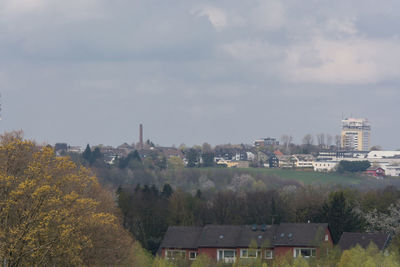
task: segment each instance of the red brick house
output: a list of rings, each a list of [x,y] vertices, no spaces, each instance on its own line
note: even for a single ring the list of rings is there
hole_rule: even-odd
[[[379,167],[371,167],[369,168],[364,172],[368,175],[371,176],[373,176],[379,178],[383,178],[385,175],[385,170],[383,168]]]
[[[310,223],[306,224],[296,223],[283,223],[279,225],[263,225],[259,226],[239,225],[207,225],[203,227],[169,227],[160,247],[161,257],[173,259],[177,257],[183,257],[190,260],[194,260],[200,254],[204,254],[218,261],[230,262],[234,262],[239,258],[261,258],[266,260],[289,253],[295,257],[301,255],[304,257],[314,257],[318,255],[320,248],[323,243],[332,245],[332,238],[327,224],[320,224]]]

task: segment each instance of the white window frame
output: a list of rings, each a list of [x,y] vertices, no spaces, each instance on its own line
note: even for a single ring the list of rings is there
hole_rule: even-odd
[[[234,263],[236,260],[237,255],[236,254],[236,250],[234,249],[218,249],[217,252],[217,261],[222,261],[226,263]],[[225,256],[225,252],[233,252],[233,257],[227,257]],[[222,254],[222,257],[220,257],[220,254]]]
[[[199,252],[193,251],[189,251],[189,260],[193,260],[197,259],[198,253]],[[194,257],[191,256],[194,254]]]
[[[186,257],[186,251],[184,250],[178,250],[168,249],[170,250],[165,250],[165,258],[168,259],[174,260],[176,257],[176,255],[180,254],[180,258],[181,256],[184,260]],[[169,252],[172,255],[168,255]],[[170,256],[172,257],[169,257]]]
[[[296,258],[300,255],[302,250],[310,250],[310,256],[304,256],[302,255],[303,258],[308,258],[317,256],[316,255],[316,248],[306,248],[296,247],[295,249],[294,247],[293,254],[294,258]]]
[[[268,249],[266,250],[265,251],[265,257],[263,258],[268,259],[273,259],[274,255],[274,251],[272,249]],[[267,254],[270,253],[270,255]]]
[[[240,249],[240,258],[259,258],[261,253],[261,250],[257,249],[246,248],[244,249]],[[253,256],[254,255],[249,255],[249,251],[255,251],[255,255]]]

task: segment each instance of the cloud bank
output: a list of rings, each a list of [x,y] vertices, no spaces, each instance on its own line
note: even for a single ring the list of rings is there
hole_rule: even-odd
[[[399,2],[392,0],[381,2],[376,0],[338,1],[263,0],[241,1],[192,1],[118,0],[114,1],[96,0],[3,0],[0,5],[0,90],[3,96],[3,113],[2,130],[24,129],[28,136],[44,142],[96,143],[117,144],[137,141],[137,125],[141,122],[145,124],[149,138],[160,144],[199,143],[250,142],[253,138],[289,134],[296,136],[299,143],[304,134],[324,132],[334,135],[338,133],[342,114],[367,117],[373,122],[373,142],[392,149],[400,148],[400,144],[393,128],[394,114],[399,114],[400,43],[398,33]],[[376,108],[378,98],[385,103],[385,108]]]

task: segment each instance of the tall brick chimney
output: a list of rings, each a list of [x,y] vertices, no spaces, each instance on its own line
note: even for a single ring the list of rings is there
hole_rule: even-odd
[[[143,126],[144,125],[140,124],[139,135],[140,149],[144,149],[143,136]]]

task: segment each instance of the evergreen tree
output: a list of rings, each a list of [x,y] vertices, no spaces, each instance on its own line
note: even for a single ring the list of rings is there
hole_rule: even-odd
[[[337,170],[339,173],[348,172],[362,172],[368,169],[371,165],[369,161],[347,161],[343,160],[339,162],[339,164]]]
[[[85,150],[82,155],[82,156],[86,161],[90,163],[92,156],[92,152],[90,147],[88,143],[87,146]]]
[[[362,222],[360,217],[353,212],[353,207],[347,203],[346,199],[343,192],[334,192],[330,200],[324,203],[321,209],[319,218],[320,222],[328,222],[329,226],[332,236],[334,243],[338,242],[343,232],[347,232],[358,231],[362,230]]]
[[[172,195],[173,191],[172,187],[168,184],[164,184],[161,195],[166,198],[168,199],[171,195]]]
[[[196,166],[198,161],[198,153],[196,149],[192,148],[187,152],[187,153],[186,157],[188,162],[187,167],[192,168]]]
[[[205,167],[210,167],[214,166],[214,153],[212,152],[204,152],[201,156],[203,161],[202,166]]]
[[[132,152],[127,155],[129,156],[121,158],[118,162],[118,166],[120,169],[124,169],[128,167],[132,169],[139,168],[143,167],[142,166],[142,161],[140,155],[137,150],[136,150]]]
[[[99,147],[96,147],[92,153],[91,160],[93,164],[97,159],[99,159],[103,157],[103,154],[101,152]]]
[[[201,199],[202,197],[202,193],[200,189],[197,189],[195,196],[197,199]]]

